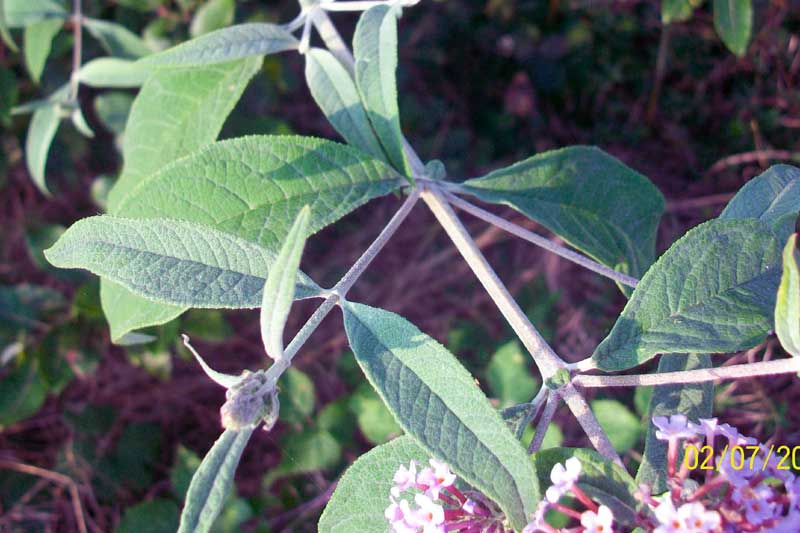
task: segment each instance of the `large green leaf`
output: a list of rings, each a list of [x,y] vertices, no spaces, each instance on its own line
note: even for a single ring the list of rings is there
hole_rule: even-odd
[[[179,533],[203,533],[209,531],[224,505],[232,484],[235,472],[243,450],[255,428],[250,428],[239,431],[225,430],[205,457],[193,477],[189,487],[180,521]]]
[[[643,277],[607,338],[599,345],[592,356],[600,369],[611,371],[630,368],[650,359],[658,353],[727,353],[749,348],[761,341],[772,326],[772,316],[781,270],[781,248],[769,226],[760,220],[712,220],[692,229],[665,252]]]
[[[114,213],[116,206],[139,181],[171,162],[215,140],[225,120],[244,90],[249,81],[261,66],[261,58],[250,58],[209,66],[166,69],[151,75],[140,91],[132,107],[126,128],[123,150],[124,164],[122,175],[108,195],[109,212]],[[134,329],[164,323],[180,315],[187,308],[152,302],[135,295],[104,279],[101,283],[101,302],[115,341]]]
[[[403,148],[403,138],[401,130],[397,94],[396,73],[398,61],[397,49],[398,45],[397,32],[397,9],[386,5],[379,5],[366,10],[359,19],[353,40],[353,47],[355,58],[355,81],[371,123],[390,161],[396,169],[410,176],[410,169]]]
[[[261,58],[248,58],[209,66],[164,69],[159,71],[146,81],[134,102],[126,130],[123,151],[124,165],[122,175],[109,194],[109,211],[115,213],[120,202],[137,183],[165,165],[215,140],[227,116],[233,108],[251,78],[260,68]]]
[[[38,108],[33,114],[26,136],[26,164],[32,180],[39,190],[46,195],[50,194],[45,181],[45,169],[49,150],[61,120],[61,111],[60,104],[56,102],[51,102],[46,105]]]
[[[385,155],[365,110],[353,80],[343,65],[328,50],[313,48],[305,54],[306,61],[305,74],[308,86],[313,97],[332,125],[348,143],[378,158],[385,160]]]
[[[152,51],[145,41],[140,37],[121,25],[117,23],[85,17],[83,20],[83,25],[93,37],[97,39],[110,55],[122,59],[137,59],[149,55]]]
[[[639,278],[653,262],[656,230],[664,205],[663,197],[656,187],[645,177],[632,170],[617,159],[595,147],[576,146],[543,153],[482,177],[466,181],[462,186],[468,192],[485,201],[508,205],[540,223],[572,245],[604,264]]]
[[[3,6],[5,13],[5,22],[9,28],[17,28],[24,27],[42,20],[46,18],[58,18],[65,19],[67,15],[63,2],[56,0],[3,0]]]
[[[292,304],[295,298],[296,282],[303,250],[306,240],[310,215],[310,208],[306,205],[300,212],[294,222],[267,277],[263,291],[260,316],[260,326],[263,343],[267,355],[277,360],[283,357],[283,335],[286,322]]]
[[[783,272],[777,296],[777,301],[775,311],[775,330],[781,344],[791,355],[800,357],[800,254],[797,247],[797,232],[791,236],[783,250]]]
[[[63,268],[83,268],[107,278],[146,298],[170,304],[197,307],[240,308],[254,308],[261,304],[264,285],[276,255],[270,250],[232,235],[192,223],[168,219],[136,220],[107,215],[86,218],[72,225],[52,247],[45,251],[46,258],[56,266]],[[300,273],[298,277],[298,297],[311,296],[321,290],[308,278]]]
[[[364,305],[347,302],[343,306],[346,332],[359,365],[404,430],[435,457],[448,463],[455,472],[500,505],[515,527],[521,529],[535,508],[539,498],[534,469],[524,450],[475,383],[473,378],[449,351],[399,315]]]
[[[314,233],[373,198],[387,194],[402,185],[402,177],[388,166],[350,147],[327,140],[295,136],[250,136],[215,143],[165,168],[142,181],[116,208],[117,214],[135,218],[167,217],[198,222],[261,244],[277,252],[297,213],[305,204],[311,207],[308,233]]]
[[[390,501],[390,489],[394,486],[393,477],[400,465],[408,465],[412,460],[420,464],[426,464],[431,455],[408,436],[401,436],[385,444],[376,447],[359,458],[346,471],[341,478],[318,523],[318,532],[323,533],[384,533],[390,528],[383,514]]]
[[[297,39],[283,27],[267,23],[247,23],[222,29],[206,34],[144,59],[144,63],[171,66],[193,66],[217,63],[253,56],[261,56],[296,49],[298,45]]]
[[[670,416],[674,414],[682,414],[695,422],[700,418],[711,417],[714,397],[714,386],[712,381],[698,384],[682,384],[666,385],[655,387],[650,400],[647,420],[648,430],[643,458],[636,477],[637,483],[652,486],[654,495],[666,491],[666,473],[667,443],[656,438],[656,429],[651,422],[654,416]],[[712,364],[710,356],[706,354],[691,355],[685,354],[666,354],[659,360],[658,373],[711,368]]]
[[[723,219],[742,219],[753,218],[768,222],[778,220],[787,215],[799,213],[800,209],[800,169],[789,165],[774,165],[746,183],[729,202],[718,218]]]
[[[50,53],[53,39],[63,26],[63,19],[57,18],[46,18],[29,25],[25,27],[23,38],[23,49],[25,58],[25,62],[32,79],[38,84],[46,62]]]
[[[558,463],[563,463],[571,457],[576,457],[581,462],[581,473],[577,485],[592,499],[611,508],[616,522],[627,525],[633,525],[637,514],[644,506],[634,498],[638,487],[631,476],[623,468],[601,456],[594,450],[578,448],[548,448],[533,454],[532,458],[536,465],[542,493],[552,484],[550,474],[554,465]]]
[[[752,0],[714,0],[713,7],[714,25],[720,37],[730,51],[740,57],[745,54],[751,37],[753,18]]]

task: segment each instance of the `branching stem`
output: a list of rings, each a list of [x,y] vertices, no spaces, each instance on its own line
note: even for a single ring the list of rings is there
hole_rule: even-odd
[[[528,448],[528,453],[532,454],[539,450],[542,444],[546,432],[552,420],[558,406],[558,397],[556,393],[551,393],[548,396],[540,418],[536,425],[536,430],[532,440]],[[547,389],[543,385],[542,389]]]

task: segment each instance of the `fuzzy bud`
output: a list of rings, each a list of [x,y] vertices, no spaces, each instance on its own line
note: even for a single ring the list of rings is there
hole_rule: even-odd
[[[242,376],[241,381],[227,390],[226,395],[227,400],[223,405],[220,410],[222,424],[226,429],[239,430],[256,425],[271,412],[273,403],[274,390],[261,390],[266,381],[266,377],[263,371],[252,373],[246,371]]]

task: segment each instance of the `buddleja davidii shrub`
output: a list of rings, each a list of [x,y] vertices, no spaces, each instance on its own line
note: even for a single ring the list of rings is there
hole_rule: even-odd
[[[691,230],[653,264],[656,230],[665,203],[649,180],[597,148],[572,147],[545,153],[464,183],[447,182],[441,162],[422,163],[403,136],[397,102],[397,21],[403,2],[303,2],[300,16],[287,25],[249,24],[222,29],[138,62],[153,69],[136,100],[126,129],[123,173],[109,196],[109,214],[79,221],[46,253],[49,260],[60,267],[89,269],[103,278],[103,306],[116,340],[140,327],[166,322],[191,307],[261,308],[261,331],[270,366],[227,376],[214,371],[195,353],[205,373],[228,392],[219,414],[224,430],[199,467],[188,490],[180,531],[209,531],[221,508],[243,449],[259,425],[269,431],[279,412],[279,379],[320,321],[338,305],[357,362],[406,435],[371,451],[345,473],[319,524],[322,531],[385,531],[388,527],[441,532],[439,517],[463,517],[474,531],[523,530],[541,507],[555,451],[536,451],[560,399],[565,401],[599,453],[575,450],[583,472],[593,472],[597,487],[585,490],[589,502],[607,492],[602,502],[619,519],[642,512],[636,482],[626,470],[585,401],[580,387],[671,384],[653,394],[650,413],[684,411],[694,419],[710,416],[711,379],[742,374],[742,368],[711,371],[708,355],[748,348],[761,341],[773,325],[777,298],[781,339],[788,344],[797,338],[796,256],[790,246],[781,254],[800,206],[798,169],[779,165],[754,180],[736,196],[721,217]],[[347,292],[422,197],[429,206],[540,368],[546,386],[529,402],[498,413],[463,366],[446,349],[399,315],[347,300]],[[568,365],[546,344],[483,258],[454,212],[454,205],[615,280],[630,299],[610,334],[587,360]],[[291,136],[257,136],[214,142],[224,119],[266,53],[290,50],[305,54],[307,83],[321,109],[348,144]],[[322,288],[298,269],[306,238],[371,199],[400,190],[408,198],[362,256],[334,287]],[[386,498],[397,476],[411,478],[397,466],[427,463],[434,458],[418,488],[426,493],[412,513],[428,513],[428,524],[396,518],[412,511],[410,504]],[[465,196],[509,206],[542,224],[583,254],[558,246],[471,203]],[[638,479],[658,492],[671,472],[656,434],[648,440]],[[322,298],[322,303],[287,347],[283,343],[283,330],[293,299]],[[355,30],[353,56],[332,24],[327,12],[366,9]],[[594,376],[587,372],[628,370],[660,354],[662,375]],[[798,370],[793,361],[778,360],[743,370],[754,375]],[[527,453],[518,438],[535,417],[539,429]],[[590,502],[592,525],[608,523],[608,513]],[[321,34],[328,50],[309,47],[313,27]],[[452,480],[445,492],[429,493],[439,480]],[[447,509],[433,501],[444,497]]]

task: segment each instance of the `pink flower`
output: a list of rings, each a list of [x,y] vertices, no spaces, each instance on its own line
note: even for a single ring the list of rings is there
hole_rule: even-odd
[[[687,530],[696,533],[713,533],[718,531],[721,523],[721,516],[715,511],[707,511],[701,503],[688,503],[681,506],[677,511],[678,516],[681,519]]]
[[[409,524],[407,520],[414,517],[407,500],[402,500],[398,503],[392,498],[391,502],[385,511],[385,518],[389,521],[394,533],[418,533],[418,528]]]
[[[689,428],[687,424],[688,420],[686,416],[679,414],[673,414],[669,418],[658,416],[653,418],[653,424],[657,427],[656,436],[659,440],[670,440],[675,439],[690,438],[696,435],[695,431]]]
[[[395,484],[391,489],[391,494],[396,498],[400,497],[400,493],[415,486],[416,482],[416,463],[412,460],[409,464],[409,468],[405,468],[402,464],[395,473],[393,480]]]
[[[580,522],[584,529],[584,533],[613,533],[613,514],[609,507],[600,504],[597,513],[590,511],[586,511],[581,514]]]
[[[552,468],[550,476],[553,485],[546,490],[546,499],[552,503],[557,503],[560,498],[574,486],[580,476],[581,470],[581,463],[577,458],[571,457],[565,461],[566,468],[563,464],[558,463]]]
[[[444,533],[444,529],[443,525],[445,519],[443,507],[435,503],[432,499],[425,495],[418,493],[415,497],[415,502],[420,508],[413,513],[413,517],[407,521],[414,526],[423,528],[423,533]]]
[[[447,464],[431,459],[430,464],[432,468],[426,468],[421,472],[417,478],[417,484],[426,486],[425,493],[433,499],[438,499],[439,493],[442,489],[453,485],[456,477],[450,470]]]

